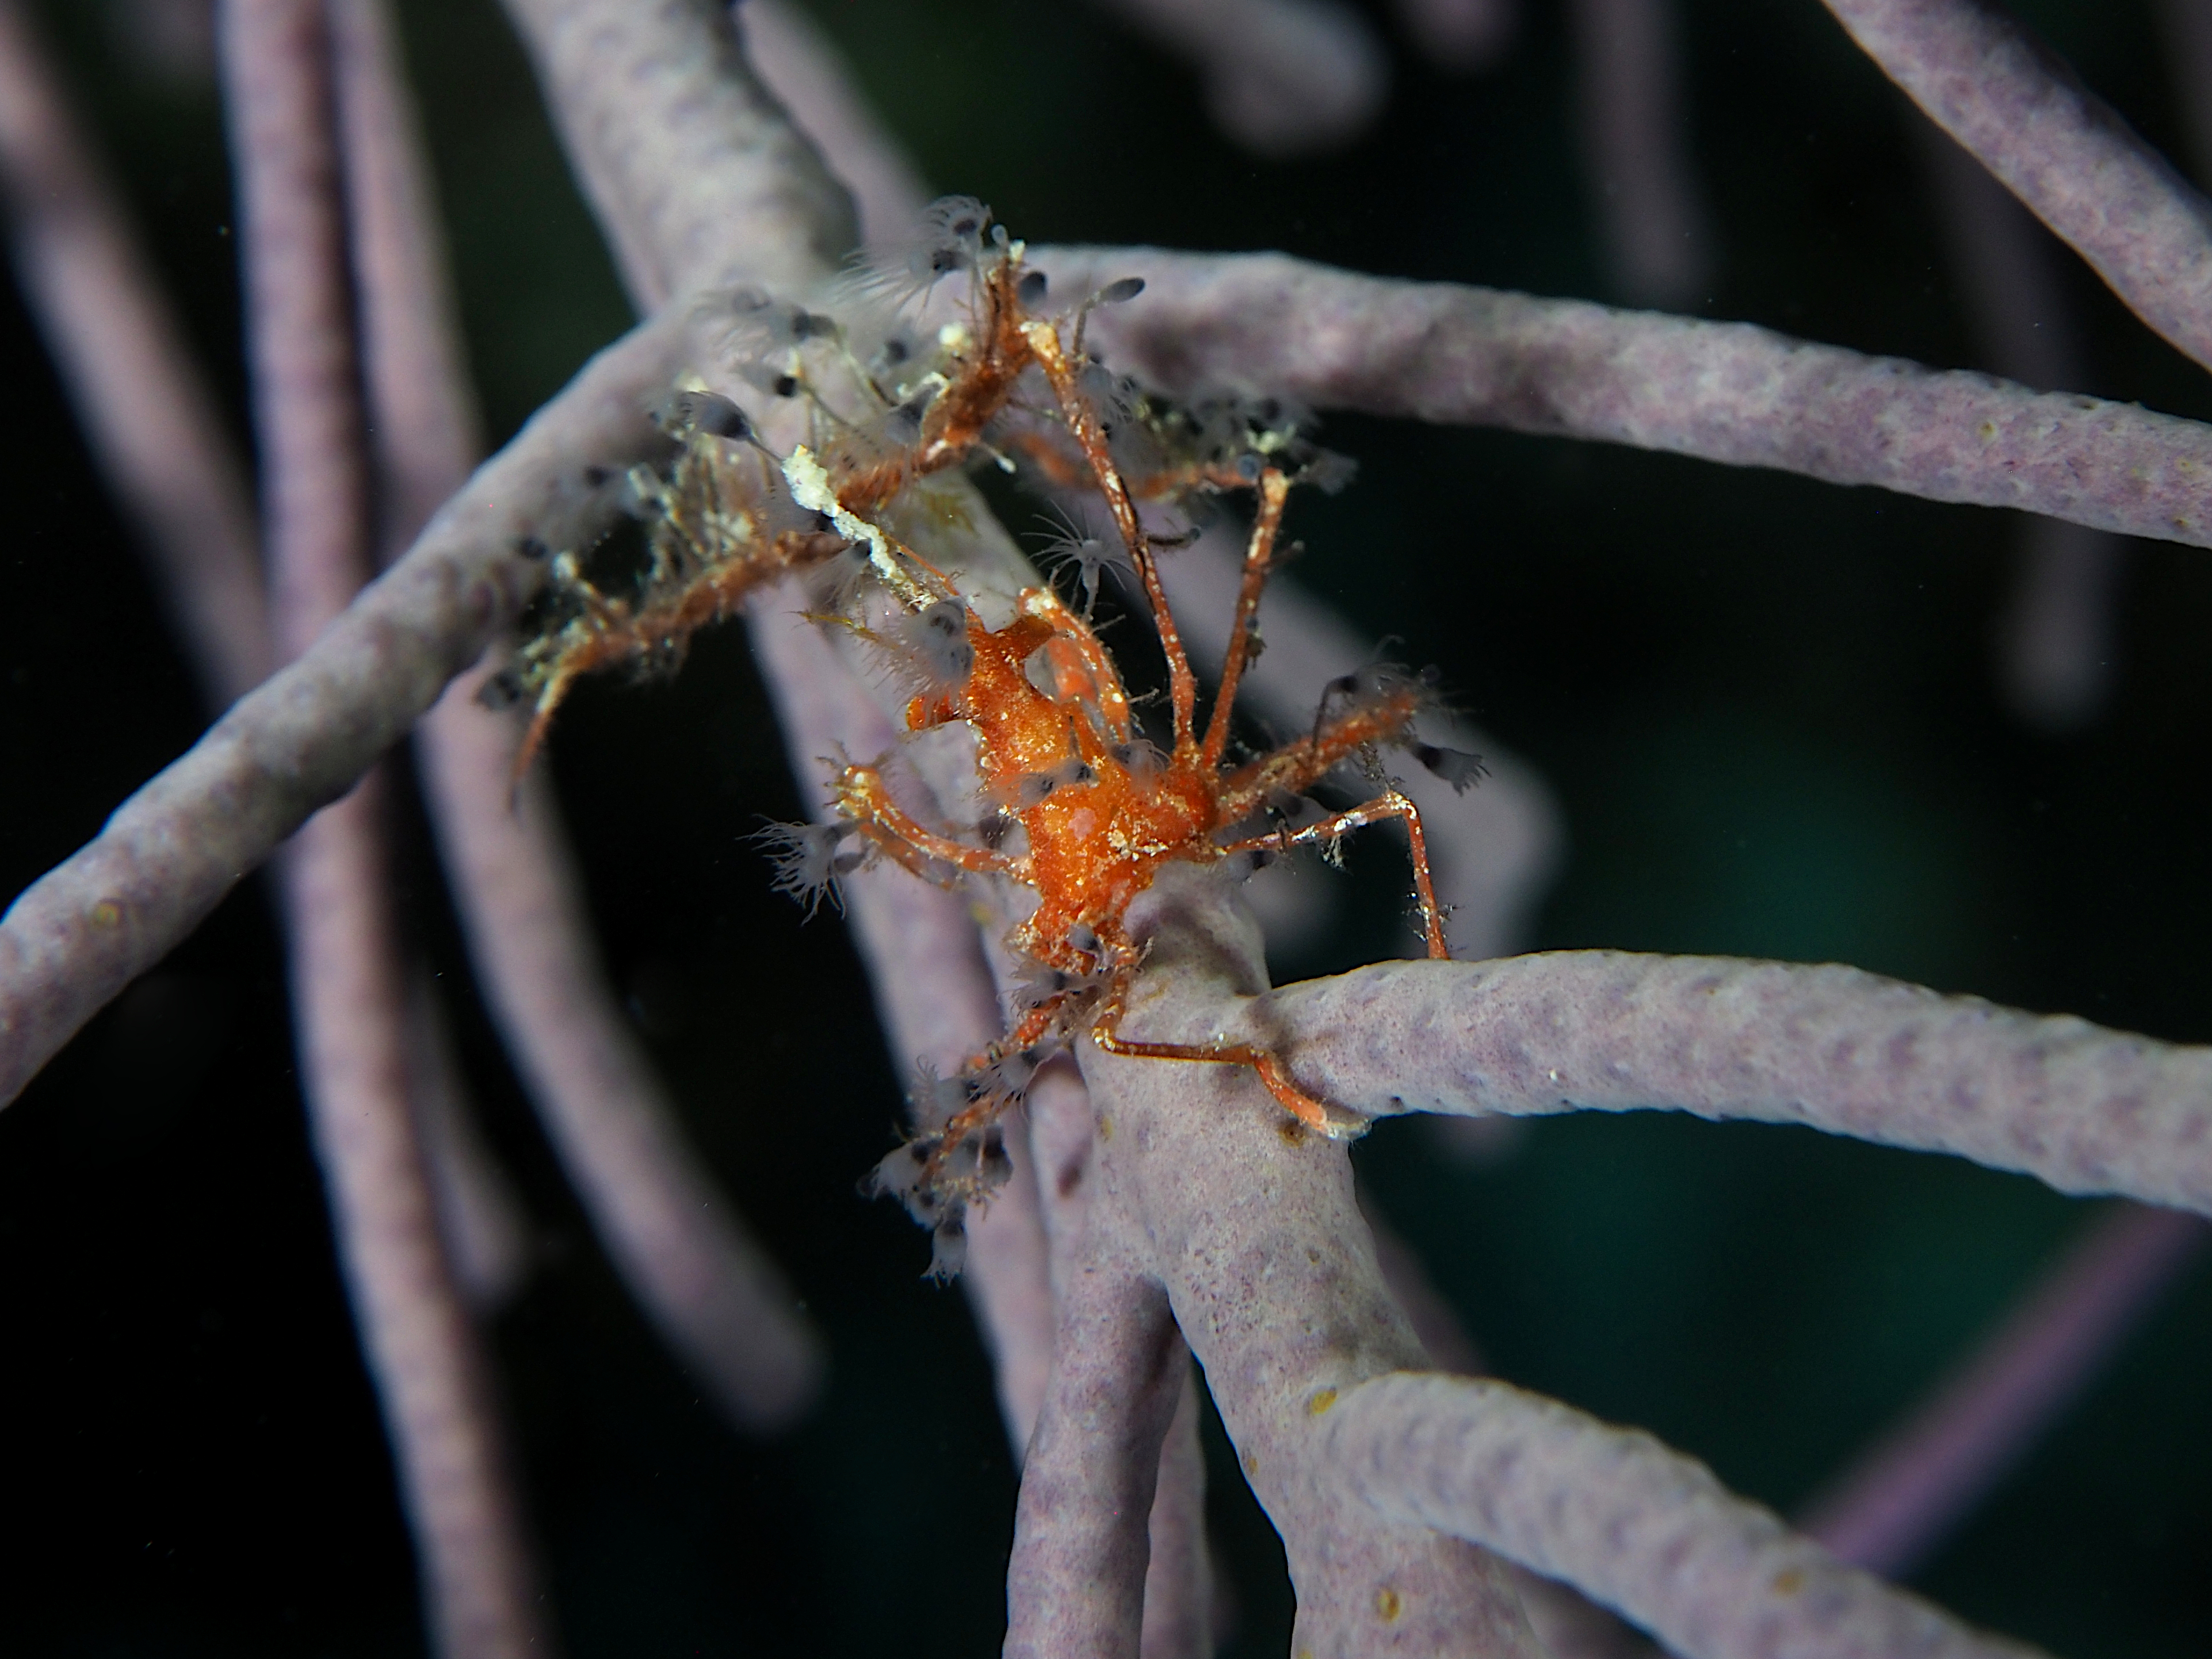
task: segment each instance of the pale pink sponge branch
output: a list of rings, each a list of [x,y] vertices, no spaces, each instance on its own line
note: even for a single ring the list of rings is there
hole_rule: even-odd
[[[392,902],[381,773],[314,816],[284,848],[278,866],[303,1097],[363,1353],[386,1422],[401,1499],[414,1533],[425,1612],[437,1650],[452,1659],[520,1659],[549,1647],[488,1366],[449,1266],[410,1091],[410,1019]],[[228,0],[220,17],[222,63],[241,220],[253,404],[260,448],[275,647],[279,656],[296,654],[348,604],[369,570],[368,460],[353,348],[331,39],[321,0]]]
[[[1690,145],[1675,0],[1571,0],[1569,9],[1577,66],[1577,118],[1585,173],[1615,292],[1637,301],[1674,307],[1693,303],[1699,296],[1714,265],[1711,228]]]
[[[1826,0],[1829,9],[1861,47],[1941,127],[1980,161],[2061,238],[2075,248],[2148,326],[2199,363],[2212,368],[2212,205],[2044,45],[1989,0]]]
[[[1301,1081],[1349,1109],[1372,1117],[1412,1111],[1522,1115],[1667,1108],[1713,1118],[1798,1123],[1886,1145],[1945,1152],[2033,1176],[2063,1193],[2116,1194],[2212,1215],[2212,1051],[2109,1030],[2074,1017],[2030,1015],[1969,997],[1949,997],[1850,968],[1571,951],[1480,963],[1383,963],[1276,991],[1237,1008],[1235,1029],[1280,1043]]]
[[[49,75],[20,5],[0,3],[0,179],[15,268],[106,480],[143,532],[165,600],[198,679],[216,707],[225,706],[258,683],[270,665],[268,626],[251,501],[221,437],[221,422],[157,283]]]
[[[1101,317],[1097,336],[1115,367],[1176,393],[1228,388],[1273,391],[1312,407],[1602,441],[1737,465],[1771,467],[1841,484],[1867,484],[1936,501],[2016,508],[2124,533],[2212,546],[2212,428],[2077,393],[2040,393],[1981,374],[1935,371],[1909,362],[1796,340],[1751,324],[1710,322],[1465,286],[1416,283],[1359,275],[1273,254],[1206,256],[1160,250],[1038,249],[1055,285],[1077,292],[1123,273],[1146,278],[1145,301]]]
[[[2098,1217],[1924,1403],[1877,1443],[1796,1518],[1799,1527],[1843,1559],[1891,1578],[1906,1575],[1921,1564],[2079,1394],[2160,1295],[2201,1257],[2212,1233],[2202,1216],[2126,1204]]]
[[[659,453],[663,441],[642,412],[668,375],[673,331],[647,324],[587,365],[567,395],[548,404],[434,519],[407,556],[373,584],[300,657],[242,699],[190,750],[119,806],[94,840],[16,897],[0,922],[0,1100],[12,1100],[47,1059],[123,986],[161,958],[313,811],[345,792],[514,617],[540,575],[526,549],[533,537],[574,528],[594,509],[581,482],[587,469]]]
[[[416,727],[418,760],[441,854],[488,1006],[568,1176],[627,1286],[687,1366],[742,1429],[784,1427],[812,1403],[825,1365],[820,1342],[780,1273],[752,1238],[691,1146],[597,959],[582,892],[546,777],[515,777],[520,722],[478,701],[487,674],[478,670],[457,679]],[[465,483],[481,448],[421,142],[398,71],[389,21],[374,0],[346,0],[332,7],[366,380],[374,405],[386,550],[396,555]]]
[[[1340,147],[1360,135],[1380,113],[1389,89],[1390,69],[1382,47],[1358,11],[1335,0],[1097,0],[1100,3],[1200,70],[1208,112],[1225,135],[1264,157],[1291,157]]]
[[[1401,1373],[1369,1380],[1334,1401],[1316,1429],[1322,1461],[1379,1516],[1480,1543],[1547,1576],[1566,1580],[1650,1631],[1673,1652],[1705,1659],[2025,1659],[2034,1649],[1972,1630],[1935,1607],[1843,1563],[1759,1506],[1729,1493],[1705,1468],[1639,1431],[1618,1429],[1565,1406],[1494,1380]]]
[[[1146,1571],[1174,1535],[1158,1519],[1162,1460],[1184,1418],[1182,1345],[1200,1362],[1246,1474],[1283,1534],[1301,1600],[1297,1645],[1338,1653],[1540,1652],[1508,1571],[1475,1537],[1625,1607],[1698,1659],[1813,1621],[1824,1653],[2007,1651],[1862,1575],[1847,1575],[1644,1437],[1623,1438],[1560,1407],[1401,1382],[1428,1361],[1384,1284],[1354,1201],[1346,1149],[1288,1119],[1249,1072],[1083,1054],[1082,1121],[1031,1124],[1060,1328],[1030,1446],[1008,1590],[1013,1650],[1126,1655],[1146,1638]],[[1796,1121],[2032,1172],[2067,1191],[2119,1191],[2203,1210],[2212,1199],[2212,1063],[2199,1051],[1939,996],[1846,969],[1584,953],[1492,963],[1396,963],[1269,993],[1252,923],[1224,883],[1176,870],[1133,912],[1152,947],[1127,1013],[1146,1041],[1215,1042],[1235,1032],[1269,1045],[1308,1086],[1357,1115],[1671,1108]],[[1732,329],[1318,272],[1281,261],[1160,263],[1163,319],[1134,331],[1126,364],[1174,386],[1268,384],[1316,404],[1573,432],[2081,518],[2163,523],[2172,539],[2205,540],[2192,501],[2203,428]],[[682,313],[681,295],[737,277],[802,283],[823,274],[849,230],[842,201],[747,72],[732,34],[701,7],[672,1],[514,0],[565,129],[641,301]],[[529,589],[528,559],[514,545],[451,565],[514,585],[398,661],[415,677],[398,696],[339,683],[310,712],[341,738],[316,747],[305,711],[288,731],[325,786],[404,704],[417,711]],[[57,939],[36,965],[65,980],[86,929],[139,920],[65,867],[0,945]],[[1387,1460],[1415,1431],[1456,1437],[1478,1467],[1492,1429],[1532,1451],[1533,1493],[1452,1481],[1443,1449],[1403,1471]],[[104,977],[182,929],[186,905],[134,933],[136,954],[109,952],[36,1027],[43,1042],[114,988]],[[266,786],[256,830],[224,845],[234,858],[325,796]],[[912,912],[915,945],[971,951],[975,925],[941,906]],[[563,489],[540,454],[514,538],[557,518]],[[350,614],[356,628],[407,623],[398,583]],[[627,381],[627,420],[592,435],[639,440],[640,380]],[[662,335],[659,382],[696,362]],[[165,800],[212,819],[216,805],[173,783]],[[1371,1416],[1381,1437],[1368,1455],[1340,1443]],[[0,993],[22,996],[21,962],[0,957]],[[259,693],[234,716],[248,735],[270,716]],[[1407,1386],[1423,1401],[1411,1418],[1387,1406]],[[1720,1564],[1712,1576],[1662,1571],[1683,1559]],[[1616,1547],[1628,1535],[1670,1540],[1644,1553]],[[1372,1502],[1346,1485],[1364,1467]]]

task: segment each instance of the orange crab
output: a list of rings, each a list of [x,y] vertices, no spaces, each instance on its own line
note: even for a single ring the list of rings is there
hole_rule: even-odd
[[[1006,878],[1035,890],[1036,908],[1012,931],[1008,945],[1066,980],[1034,1002],[994,1052],[973,1057],[965,1072],[983,1078],[1006,1053],[1030,1049],[1085,1015],[1079,1030],[1103,1050],[1132,1057],[1249,1065],[1287,1110],[1317,1129],[1331,1127],[1322,1103],[1298,1087],[1276,1055],[1246,1044],[1200,1046],[1137,1042],[1119,1033],[1124,1002],[1141,957],[1125,933],[1127,908],[1166,861],[1211,863],[1241,854],[1332,843],[1353,829],[1395,817],[1407,824],[1421,920],[1431,957],[1448,955],[1417,807],[1397,789],[1308,825],[1233,835],[1280,799],[1296,799],[1363,749],[1404,738],[1426,695],[1417,681],[1384,675],[1345,712],[1318,719],[1310,733],[1258,759],[1232,767],[1225,759],[1237,681],[1255,645],[1257,605],[1273,561],[1290,481],[1279,469],[1263,467],[1255,484],[1258,502],[1224,676],[1202,733],[1196,729],[1197,684],[1158,575],[1150,540],[1053,324],[1030,320],[1024,332],[1071,433],[1096,475],[1151,607],[1168,664],[1173,746],[1162,756],[1137,736],[1118,669],[1088,623],[1045,586],[1024,590],[1015,621],[994,632],[940,576],[927,582],[931,605],[961,604],[966,672],[957,684],[908,704],[909,730],[963,720],[976,732],[978,763],[988,793],[1024,830],[1028,850],[1013,854],[935,832],[894,803],[878,766],[848,765],[834,785],[837,812],[878,850],[932,879],[947,868]],[[945,1123],[937,1155],[998,1115],[1006,1103],[987,1092]],[[1029,665],[1042,652],[1045,672],[1033,676]]]
[[[957,198],[933,210],[932,234],[908,259],[922,286],[963,270],[970,283],[966,324],[939,329],[933,355],[878,325],[872,351],[860,327],[750,295],[736,303],[754,349],[772,356],[753,379],[807,401],[811,441],[775,456],[732,403],[694,392],[678,400],[686,453],[670,480],[638,486],[657,510],[651,580],[634,602],[584,591],[562,627],[526,649],[522,684],[538,688],[539,727],[577,672],[620,660],[650,665],[674,659],[690,629],[733,607],[762,582],[839,557],[847,600],[863,580],[890,598],[889,622],[832,616],[915,671],[908,729],[966,724],[994,816],[974,838],[923,824],[894,799],[880,761],[844,765],[833,783],[834,821],[776,830],[779,886],[811,902],[858,862],[880,854],[933,881],[997,876],[1032,890],[1036,903],[1006,940],[1040,975],[1008,1034],[945,1082],[953,1098],[919,1102],[920,1131],[877,1177],[943,1236],[988,1191],[1003,1158],[990,1127],[1019,1096],[1042,1052],[1081,1036],[1117,1055],[1249,1066],[1289,1113],[1327,1133],[1330,1115],[1264,1048],[1140,1042],[1121,1034],[1124,1009],[1143,954],[1127,935],[1127,915],[1162,866],[1335,844],[1354,828],[1395,817],[1407,829],[1420,921],[1431,956],[1447,955],[1418,811],[1397,788],[1304,826],[1260,827],[1340,765],[1382,744],[1408,743],[1431,765],[1446,757],[1411,739],[1426,685],[1385,670],[1333,686],[1308,733],[1254,760],[1231,760],[1231,720],[1296,468],[1312,467],[1316,453],[1258,419],[1199,418],[1138,395],[1108,415],[1082,334],[1092,306],[1133,298],[1141,283],[1120,283],[1056,317],[1037,315],[1045,284],[977,204]],[[1095,484],[1148,606],[1166,659],[1171,735],[1164,753],[1139,734],[1119,670],[1087,619],[1043,584],[1021,592],[1012,622],[990,629],[951,580],[879,522],[909,483],[981,453],[1020,456],[1059,487]],[[1224,672],[1201,732],[1197,686],[1137,502],[1246,487],[1257,499]],[[1140,472],[1115,459],[1117,436],[1139,457]],[[1472,777],[1474,757],[1451,756],[1460,781]]]

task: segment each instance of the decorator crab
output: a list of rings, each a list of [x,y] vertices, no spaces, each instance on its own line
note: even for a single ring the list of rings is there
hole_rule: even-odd
[[[1273,404],[1226,398],[1176,406],[1109,373],[1085,350],[1085,325],[1094,307],[1133,300],[1143,284],[1129,278],[1052,312],[1045,279],[979,203],[957,197],[934,204],[915,243],[848,277],[813,307],[749,290],[731,296],[714,319],[719,351],[744,381],[802,410],[808,438],[779,454],[735,401],[700,388],[677,392],[663,419],[682,446],[671,469],[634,473],[629,484],[648,526],[647,562],[618,592],[567,553],[505,688],[536,705],[526,760],[577,677],[607,666],[661,671],[678,662],[690,635],[786,576],[805,574],[823,624],[851,630],[909,690],[904,721],[913,733],[958,723],[971,732],[988,812],[980,825],[925,823],[896,799],[882,757],[839,766],[829,821],[769,831],[779,886],[811,906],[861,863],[885,857],[932,882],[999,877],[1035,897],[1005,942],[1024,967],[1004,1038],[917,1091],[915,1136],[880,1165],[876,1180],[938,1232],[940,1270],[957,1264],[962,1215],[1003,1176],[1006,1159],[995,1126],[1046,1057],[1080,1036],[1117,1055],[1251,1066],[1285,1110],[1322,1133],[1336,1133],[1334,1116],[1264,1048],[1149,1042],[1123,1034],[1124,1007],[1143,959],[1126,919],[1161,866],[1335,846],[1352,830],[1391,817],[1407,827],[1419,921],[1431,957],[1448,953],[1416,806],[1380,773],[1377,746],[1400,744],[1462,788],[1480,773],[1475,757],[1414,742],[1411,726],[1432,692],[1425,678],[1382,668],[1332,684],[1307,731],[1263,754],[1232,755],[1231,719],[1240,677],[1261,647],[1256,617],[1293,483],[1340,484],[1349,469],[1300,436],[1297,417]],[[1081,611],[1046,584],[1024,587],[1009,619],[991,626],[958,583],[890,529],[930,476],[981,459],[1056,492],[1097,491],[1120,546],[1073,533],[1060,550],[1081,577]],[[1248,490],[1255,504],[1225,665],[1202,727],[1198,686],[1156,568],[1162,548],[1139,507]],[[1134,578],[1164,653],[1170,729],[1158,745],[1140,732],[1121,674],[1090,619],[1099,570],[1111,564]],[[1372,799],[1301,823],[1292,817],[1310,788],[1354,761],[1377,785]],[[911,322],[914,303],[947,281],[966,286],[961,317],[930,331]]]

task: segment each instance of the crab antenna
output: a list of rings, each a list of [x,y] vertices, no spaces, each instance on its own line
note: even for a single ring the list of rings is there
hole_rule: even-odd
[[[1089,461],[1145,589],[1167,661],[1176,758],[1194,758],[1196,748],[1194,734],[1196,681],[1159,579],[1150,544],[1126,484],[1112,459],[1104,431],[1077,384],[1077,368],[1063,349],[1056,329],[1049,323],[1032,320],[1023,325],[1022,333],[1049,381],[1069,429]]]
[[[1255,635],[1257,608],[1271,566],[1290,483],[1285,473],[1270,466],[1263,471],[1257,483],[1258,507],[1244,564],[1236,612],[1228,642],[1221,680],[1211,713],[1200,757],[1201,764],[1210,770],[1218,767],[1226,749],[1236,695]]]

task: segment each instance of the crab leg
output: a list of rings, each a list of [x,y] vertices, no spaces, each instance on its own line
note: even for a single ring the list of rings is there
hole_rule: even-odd
[[[1294,1117],[1324,1135],[1338,1139],[1343,1133],[1332,1120],[1323,1103],[1298,1086],[1280,1059],[1271,1052],[1246,1043],[1202,1045],[1144,1042],[1122,1038],[1118,1033],[1123,1013],[1121,997],[1127,987],[1121,983],[1089,1035],[1093,1044],[1104,1052],[1124,1057],[1243,1066],[1252,1068],[1273,1097]]]
[[[1219,820],[1225,824],[1238,823],[1283,795],[1300,795],[1366,746],[1395,742],[1407,731],[1420,709],[1424,693],[1409,680],[1367,702],[1358,703],[1333,720],[1317,721],[1315,732],[1245,765],[1222,780]]]
[[[849,766],[835,785],[838,811],[858,824],[869,839],[915,873],[935,880],[923,861],[933,860],[974,873],[1001,874],[1025,883],[1031,879],[1027,860],[967,844],[927,830],[891,800],[880,772],[872,766]]]
[[[1419,809],[1412,800],[1393,788],[1373,800],[1297,830],[1285,827],[1229,844],[1221,849],[1224,856],[1246,852],[1286,851],[1297,847],[1320,844],[1333,847],[1348,832],[1394,817],[1406,823],[1417,896],[1429,957],[1446,961],[1449,956],[1443,933],[1442,912],[1436,900]]]
[[[1201,748],[1200,764],[1210,773],[1218,766],[1228,740],[1235,697],[1252,641],[1259,602],[1270,568],[1289,487],[1288,479],[1279,469],[1265,468],[1258,483],[1258,508],[1246,557],[1235,617],[1229,640],[1221,680]]]
[[[1147,535],[1139,523],[1132,496],[1112,458],[1105,433],[1077,384],[1078,368],[1064,351],[1054,325],[1035,320],[1023,325],[1024,335],[1052,387],[1070,431],[1088,459],[1145,588],[1168,664],[1176,756],[1180,761],[1196,757],[1194,733],[1196,682],[1160,580]]]

